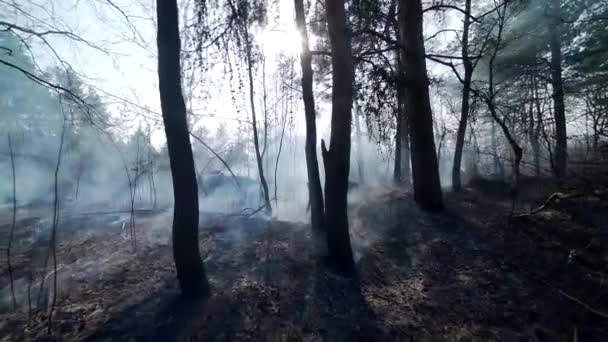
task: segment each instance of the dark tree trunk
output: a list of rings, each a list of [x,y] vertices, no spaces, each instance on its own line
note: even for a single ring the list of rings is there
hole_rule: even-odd
[[[414,193],[414,197],[419,206],[428,210],[439,210],[443,208],[442,192],[439,179],[438,166],[434,139],[432,115],[428,89],[428,82],[422,26],[423,22],[421,0],[400,0],[399,23],[401,44],[404,51],[404,57],[403,65],[405,73],[406,90],[405,103],[408,113],[408,121],[410,129],[411,152]]]
[[[320,179],[316,148],[317,135],[316,130],[316,121],[315,106],[313,90],[313,73],[311,63],[311,55],[309,50],[307,29],[305,20],[303,0],[295,0],[296,20],[298,28],[302,36],[302,50],[301,54],[302,82],[303,98],[305,110],[306,126],[306,137],[305,148],[308,178],[308,183],[309,201],[311,209],[311,224],[314,231],[323,231],[324,227],[325,217],[323,203],[323,196]]]
[[[561,179],[566,176],[567,162],[567,138],[564,99],[564,94],[562,82],[562,69],[561,64],[562,60],[561,45],[561,12],[559,0],[552,0],[552,10],[553,14],[550,40],[551,58],[551,70],[553,93],[555,129],[556,137],[554,169],[554,173],[556,177]]]
[[[461,166],[464,143],[470,106],[469,100],[470,94],[471,82],[473,70],[473,65],[468,54],[468,45],[470,21],[471,0],[465,0],[465,15],[463,28],[462,47],[461,52],[463,60],[464,73],[462,94],[461,113],[456,139],[452,175],[452,185],[454,191],[459,191],[462,189],[461,180]]]
[[[177,272],[177,276],[183,295],[195,297],[209,296],[210,291],[199,249],[198,230],[199,211],[198,204],[197,184],[194,163],[188,130],[185,105],[181,88],[180,51],[180,42],[178,20],[178,9],[176,0],[157,0],[157,10],[158,30],[157,35],[159,84],[162,113],[166,136],[174,191],[174,215],[172,231],[173,253]]]
[[[354,263],[350,241],[347,211],[347,194],[350,164],[351,130],[351,111],[353,99],[353,79],[354,75],[350,35],[348,31],[346,15],[343,0],[326,0],[326,11],[332,54],[332,109],[330,147],[328,151],[324,141],[322,141],[322,150],[326,176],[325,189],[325,207],[328,250],[330,262],[341,272],[351,275],[354,271]]]

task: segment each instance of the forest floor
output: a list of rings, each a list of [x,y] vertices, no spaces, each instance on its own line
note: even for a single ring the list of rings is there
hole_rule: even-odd
[[[608,203],[587,196],[563,200],[536,214],[520,217],[510,217],[511,205],[501,184],[481,183],[460,194],[446,194],[446,211],[436,214],[426,213],[416,208],[410,195],[395,191],[378,194],[370,193],[349,211],[358,275],[357,279],[346,279],[332,273],[321,260],[322,243],[312,239],[308,225],[237,217],[206,217],[201,224],[200,242],[213,292],[207,301],[187,301],[180,298],[174,273],[169,239],[170,213],[142,213],[137,216],[137,250],[133,251],[128,235],[117,219],[110,225],[107,220],[75,224],[73,230],[63,227],[58,254],[60,291],[53,321],[53,334],[46,335],[46,313],[36,310],[28,321],[27,306],[16,313],[8,311],[0,315],[0,341],[51,341],[55,340],[116,341],[459,341],[605,341],[608,333]],[[548,193],[532,189],[514,211],[521,213],[542,203]],[[26,286],[23,280],[23,266],[16,257],[16,287],[22,303]],[[0,287],[7,286],[6,266],[0,265]]]

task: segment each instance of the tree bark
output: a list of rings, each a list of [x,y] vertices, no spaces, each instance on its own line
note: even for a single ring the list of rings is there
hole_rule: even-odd
[[[470,94],[471,82],[473,70],[473,65],[469,57],[468,50],[468,46],[470,22],[471,0],[465,0],[465,14],[463,27],[462,46],[461,52],[463,61],[464,72],[461,107],[461,114],[456,139],[454,158],[452,173],[452,186],[454,191],[458,192],[462,190],[461,177],[461,166],[464,143],[470,106],[469,100]]]
[[[427,210],[441,210],[443,206],[442,193],[439,178],[438,166],[434,139],[432,115],[428,89],[428,83],[423,34],[423,27],[422,6],[420,0],[400,0],[399,20],[400,36],[404,57],[403,65],[405,73],[406,90],[405,103],[408,113],[408,121],[411,130],[410,134],[412,167],[414,191],[414,197],[419,206]]]
[[[324,141],[322,141],[322,150],[326,176],[325,189],[325,204],[327,239],[328,250],[330,262],[341,272],[347,274],[354,274],[354,265],[349,233],[349,229],[347,213],[347,194],[350,166],[351,128],[351,111],[353,99],[353,86],[354,74],[350,34],[348,31],[346,15],[343,0],[326,0],[326,12],[332,52],[332,109],[330,147],[328,151]]]
[[[561,64],[562,60],[561,45],[561,12],[559,0],[552,0],[552,8],[553,16],[552,21],[550,42],[551,58],[550,62],[553,93],[555,129],[556,136],[554,171],[555,176],[559,179],[565,177],[567,166],[567,136],[565,115],[564,94],[562,80],[562,69]]]
[[[193,156],[189,138],[185,105],[181,87],[180,44],[177,0],[157,0],[157,14],[158,30],[157,34],[159,83],[161,107],[167,142],[174,193],[174,215],[172,231],[173,253],[177,272],[177,276],[183,295],[191,297],[204,297],[210,295],[210,290],[203,263],[200,255],[198,239],[198,226],[199,214],[197,186]]]
[[[325,217],[323,199],[316,148],[317,148],[316,116],[313,89],[313,73],[311,63],[311,54],[309,48],[307,29],[305,19],[303,0],[295,0],[296,22],[299,30],[302,36],[302,50],[300,56],[300,60],[302,71],[302,85],[306,124],[306,133],[305,150],[307,167],[309,200],[311,211],[311,224],[314,231],[324,231]]]

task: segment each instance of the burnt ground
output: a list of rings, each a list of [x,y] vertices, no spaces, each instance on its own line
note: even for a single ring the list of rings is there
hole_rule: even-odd
[[[206,301],[188,301],[180,298],[173,269],[171,247],[168,241],[169,213],[138,215],[138,248],[134,251],[120,223],[87,223],[92,229],[75,229],[62,235],[58,256],[60,267],[60,288],[68,288],[59,293],[52,336],[46,334],[45,313],[36,310],[28,323],[27,309],[0,315],[0,341],[36,340],[135,341],[405,341],[605,341],[608,333],[608,289],[608,204],[590,196],[561,201],[536,214],[517,218],[509,216],[510,204],[504,197],[504,192],[485,185],[459,195],[446,194],[446,212],[434,215],[417,210],[409,194],[390,192],[371,196],[350,209],[352,238],[356,253],[358,279],[346,279],[333,274],[321,260],[321,244],[312,239],[308,225],[234,217],[208,217],[201,224],[201,246],[214,295]],[[516,210],[520,212],[541,203],[544,196],[533,191]],[[0,286],[7,285],[6,267],[2,264]]]

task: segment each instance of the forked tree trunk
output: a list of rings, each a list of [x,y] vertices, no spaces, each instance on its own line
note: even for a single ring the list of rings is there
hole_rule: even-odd
[[[346,15],[343,0],[326,0],[326,11],[332,54],[332,109],[330,147],[328,151],[324,141],[322,141],[322,150],[326,176],[325,189],[325,206],[328,249],[330,262],[341,272],[351,275],[354,271],[354,265],[349,233],[349,229],[347,213],[347,194],[350,164],[351,130],[351,110],[353,98],[353,79],[354,75],[350,35],[348,31]]]
[[[469,57],[468,50],[469,30],[470,24],[471,0],[465,0],[465,15],[463,28],[462,45],[461,51],[463,62],[464,72],[461,107],[461,114],[457,133],[452,173],[452,186],[454,191],[459,191],[462,189],[461,178],[461,169],[462,157],[470,106],[469,101],[472,75],[473,71],[473,65]]]
[[[265,205],[265,208],[268,213],[272,213],[272,207],[270,201],[269,187],[265,178],[262,155],[260,149],[255,106],[253,71],[253,61],[251,47],[251,38],[247,27],[247,23],[244,23],[245,27],[246,51],[249,85],[249,93],[251,109],[252,119],[253,139],[257,165],[260,182],[262,189],[262,193]]]
[[[506,6],[498,12],[499,17],[498,30],[496,42],[493,52],[489,60],[488,67],[488,95],[483,97],[485,101],[491,116],[501,129],[511,148],[513,153],[513,161],[511,193],[513,197],[513,205],[514,205],[517,194],[520,172],[520,166],[523,155],[523,150],[517,142],[503,119],[500,118],[496,109],[494,83],[494,64],[500,45],[505,22]],[[494,158],[498,158],[497,154]]]
[[[443,208],[442,192],[439,177],[433,130],[433,122],[428,89],[428,83],[423,34],[423,27],[422,6],[420,0],[400,0],[399,20],[400,36],[404,57],[403,65],[405,73],[406,90],[405,103],[408,113],[408,121],[410,129],[411,153],[414,193],[414,197],[419,206],[428,210],[439,210]]]
[[[567,162],[567,138],[564,99],[564,94],[562,80],[562,69],[561,64],[562,60],[561,45],[561,12],[559,0],[552,0],[552,19],[550,43],[551,57],[550,63],[551,65],[551,79],[553,91],[554,115],[556,139],[555,151],[554,172],[555,176],[560,179],[566,176]]]
[[[295,0],[296,22],[299,30],[302,36],[302,50],[300,56],[300,60],[302,71],[302,82],[303,98],[305,110],[306,126],[306,136],[305,149],[308,179],[308,188],[309,200],[311,211],[311,224],[314,231],[323,231],[325,219],[323,199],[316,148],[317,137],[316,128],[316,118],[314,97],[313,90],[313,73],[311,63],[311,54],[309,48],[307,29],[305,19],[303,0]]]
[[[186,109],[181,88],[180,51],[180,44],[177,0],[157,0],[157,16],[158,30],[157,35],[159,84],[162,113],[166,136],[174,191],[174,215],[172,233],[174,259],[182,294],[191,297],[201,297],[208,296],[210,291],[199,249],[198,230],[199,211],[198,204],[197,184],[192,150],[189,138],[186,114]]]

